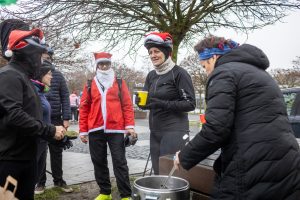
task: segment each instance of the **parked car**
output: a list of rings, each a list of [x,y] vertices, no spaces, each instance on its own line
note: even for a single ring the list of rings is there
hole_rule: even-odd
[[[300,138],[300,87],[295,87],[297,88],[292,88],[282,89],[282,91],[286,105],[287,109],[288,117],[295,135],[298,138]]]

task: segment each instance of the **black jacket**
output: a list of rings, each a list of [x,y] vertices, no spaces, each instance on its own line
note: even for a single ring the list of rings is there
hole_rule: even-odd
[[[46,97],[51,106],[51,119],[57,119],[70,120],[71,118],[70,102],[69,97],[69,93],[67,85],[64,77],[61,72],[55,69],[53,64],[52,66],[53,68],[52,73],[53,79],[52,77],[50,90],[46,95]]]
[[[187,112],[195,109],[195,95],[193,86],[191,78],[187,71],[182,68],[178,66],[174,66],[172,70],[167,73],[162,75],[158,75],[154,70],[150,72],[147,76],[144,88],[145,91],[148,91],[148,99],[155,98],[161,100],[164,104],[164,108],[152,109],[150,110],[149,121],[149,126],[151,131],[189,131],[188,116]]]
[[[206,117],[207,123],[203,125],[202,129],[195,137],[181,152],[179,156],[181,164],[185,169],[189,169],[221,147],[221,156],[215,161],[214,168],[217,174],[212,199],[245,199],[249,200],[268,199],[277,200],[290,198],[294,195],[296,190],[300,190],[300,158],[299,147],[290,127],[282,94],[276,83],[265,70],[269,66],[269,62],[265,54],[259,49],[253,46],[245,44],[220,57],[217,62],[214,70],[210,76],[206,88],[206,100],[207,104]]]
[[[36,158],[36,140],[38,135],[45,137],[53,138],[55,134],[55,127],[52,125],[42,124],[42,116],[40,100],[31,81],[29,80],[27,72],[22,64],[13,62],[10,63],[10,64],[0,69],[0,120],[0,160],[32,160]]]

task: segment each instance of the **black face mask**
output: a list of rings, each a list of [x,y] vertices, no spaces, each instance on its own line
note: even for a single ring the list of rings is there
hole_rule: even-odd
[[[22,67],[24,67],[28,74],[29,78],[34,78],[37,74],[42,64],[41,57],[43,52],[44,53],[45,52],[45,48],[41,45],[37,45],[30,43],[28,43],[28,45],[20,49],[14,51],[13,57],[13,61],[14,60],[20,63],[21,63]],[[31,39],[39,44],[39,41],[35,41],[36,39]]]
[[[42,50],[38,48],[31,45],[28,45],[20,50],[14,52],[13,59],[22,64],[27,72],[30,78],[36,77],[35,76],[42,64],[41,59],[42,54],[44,50]]]

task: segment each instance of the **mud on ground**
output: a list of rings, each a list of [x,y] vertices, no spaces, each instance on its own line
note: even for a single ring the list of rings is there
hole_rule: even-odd
[[[87,182],[76,185],[72,185],[72,188],[74,188],[74,191],[71,193],[61,193],[58,199],[59,200],[92,200],[96,198],[99,194],[99,187],[96,182],[97,181],[90,181],[92,182]],[[115,178],[113,178],[111,179],[112,189],[112,194],[113,200],[117,200],[121,199],[119,195],[119,193],[117,189],[116,184]],[[131,186],[136,177],[135,178],[131,177]]]

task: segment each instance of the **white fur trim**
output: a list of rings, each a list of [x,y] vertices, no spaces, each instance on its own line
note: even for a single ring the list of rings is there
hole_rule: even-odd
[[[91,129],[87,132],[91,133],[90,132],[100,131],[98,130],[103,130],[104,128],[104,126],[102,126],[97,128]]]
[[[86,136],[90,133],[86,132],[82,132],[78,135],[82,136]]]
[[[13,53],[11,50],[6,50],[5,52],[5,56],[8,57],[12,57]]]
[[[103,131],[106,133],[126,133],[126,131],[124,130],[117,130],[107,129]]]
[[[44,37],[40,40],[40,44],[45,44],[46,42],[45,41],[45,37]]]
[[[144,42],[146,43],[148,40],[154,40],[152,41],[162,42],[163,44],[164,41],[160,36],[152,34],[151,34],[146,37]]]
[[[96,59],[96,61],[97,65],[99,62],[111,62],[111,59],[105,58],[100,58]]]

